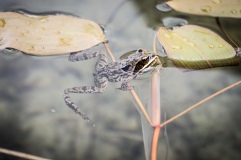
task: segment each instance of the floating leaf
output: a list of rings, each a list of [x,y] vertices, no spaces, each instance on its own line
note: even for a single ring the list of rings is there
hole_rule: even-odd
[[[37,55],[49,55],[64,54],[84,50],[96,45],[104,41],[104,34],[102,30],[99,25],[94,22],[87,20],[69,16],[61,15],[36,16],[11,12],[0,12],[0,49],[13,48],[19,50],[28,54]]]
[[[172,8],[165,3],[163,2],[164,3],[157,4],[156,7],[157,9],[164,12],[168,12],[172,10]]]
[[[216,17],[224,17],[241,18],[241,1],[239,0],[172,0],[165,3],[167,4],[167,5],[176,10],[182,12],[190,14],[201,15],[206,15]]]
[[[158,39],[164,48],[169,58],[173,61],[176,66],[180,68],[193,69],[200,69],[231,65],[238,65],[239,63],[238,58],[237,60],[236,52],[232,46],[215,33],[208,29],[201,27],[193,25],[187,25],[180,27],[172,29],[174,30],[169,30],[165,28],[161,27],[158,31]]]

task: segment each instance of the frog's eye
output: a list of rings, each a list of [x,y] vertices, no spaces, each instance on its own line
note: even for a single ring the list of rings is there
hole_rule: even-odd
[[[149,59],[146,55],[145,57],[141,57],[143,58],[138,62],[137,63],[135,67],[134,72],[137,72],[141,70],[145,67],[146,63],[147,65],[149,61]]]
[[[138,49],[137,52],[142,53],[144,51],[142,49]]]
[[[131,66],[132,65],[126,65],[125,67],[121,68],[123,71],[127,72]]]

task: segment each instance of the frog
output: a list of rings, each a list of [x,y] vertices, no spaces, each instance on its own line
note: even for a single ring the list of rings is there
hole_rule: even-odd
[[[88,52],[83,53],[79,55],[76,53],[71,53],[68,59],[70,62],[74,62],[92,59],[93,58],[97,58],[97,61],[95,65],[95,69],[93,73],[94,86],[84,86],[69,88],[65,89],[63,97],[66,104],[69,108],[73,110],[76,114],[80,115],[83,119],[93,124],[92,120],[83,112],[80,109],[75,103],[71,100],[70,93],[102,93],[106,90],[108,82],[121,82],[121,87],[116,89],[124,91],[131,90],[135,88],[127,83],[134,79],[139,75],[148,72],[157,66],[161,64],[160,57],[156,54],[148,51],[145,49],[141,48],[134,51],[129,52],[121,57],[119,61],[113,62],[108,62],[107,52],[102,51]]]

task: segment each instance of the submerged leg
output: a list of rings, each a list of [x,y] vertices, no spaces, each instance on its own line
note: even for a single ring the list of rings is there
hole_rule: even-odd
[[[95,86],[84,86],[80,87],[68,88],[64,90],[64,100],[67,106],[73,110],[74,110],[76,114],[78,114],[85,120],[86,120],[94,125],[92,121],[87,117],[87,115],[80,111],[79,107],[73,102],[72,101],[69,95],[69,93],[100,93],[104,92],[107,86],[107,79],[104,77],[99,77],[98,73],[101,69],[103,67],[107,64],[107,58],[106,53],[98,52],[94,52],[92,53],[85,53],[78,55],[75,54],[77,53],[71,53],[69,57],[69,60],[72,62],[86,60],[93,58],[98,57],[97,63],[96,63],[95,67],[94,76],[94,80]]]
[[[79,115],[85,120],[89,122],[94,125],[90,118],[88,118],[88,116],[84,113],[81,111],[80,110],[78,106],[72,101],[69,95],[69,93],[101,93],[105,91],[106,87],[107,80],[106,82],[102,81],[102,85],[106,86],[102,88],[100,88],[93,86],[84,86],[80,87],[68,88],[64,90],[64,95],[63,95],[65,103],[66,103],[66,105],[74,111],[75,111],[75,113]]]

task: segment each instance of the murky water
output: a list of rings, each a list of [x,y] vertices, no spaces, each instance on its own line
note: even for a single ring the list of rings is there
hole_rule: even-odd
[[[140,116],[133,104],[129,93],[116,90],[121,84],[110,83],[104,94],[87,95],[83,94],[71,95],[76,103],[97,124],[94,128],[77,116],[66,106],[62,97],[64,88],[93,84],[92,73],[96,59],[88,61],[72,63],[67,60],[68,56],[42,57],[29,56],[21,53],[14,54],[8,53],[0,53],[0,60],[0,147],[11,149],[57,160],[75,160],[86,159],[90,160],[125,159],[145,159],[142,137]],[[101,1],[95,0],[71,0],[67,1],[59,0],[10,0],[6,2],[0,2],[1,11],[17,10],[18,9],[38,14],[59,12],[79,16],[83,18],[92,20],[105,26],[110,47],[116,58],[128,51],[140,48],[152,49],[153,38],[159,26],[163,26],[161,19],[170,16],[175,16],[187,19],[190,24],[202,25],[220,33],[214,18],[184,15],[174,11],[167,13],[162,13],[155,8],[157,1],[126,1],[118,0],[114,1],[108,0]],[[240,107],[240,87],[237,87],[203,105],[167,126],[170,143],[169,159],[239,159],[241,146]],[[241,79],[240,67],[226,67],[208,70],[183,73],[177,69],[165,69],[162,74],[161,91],[162,113],[166,112],[169,119],[184,109],[217,91]],[[241,19],[222,18],[221,22],[225,30],[232,39],[241,45],[241,36],[240,31]],[[160,159],[164,157],[165,149],[165,140],[163,135],[160,140],[159,155]],[[0,154],[0,159],[18,159],[13,157]],[[100,45],[91,50],[104,50],[104,46]]]

